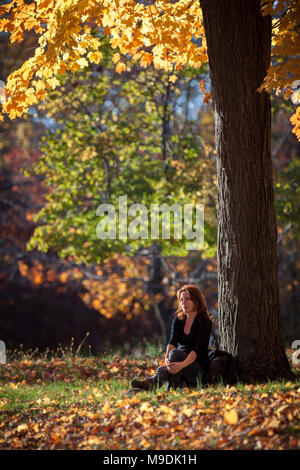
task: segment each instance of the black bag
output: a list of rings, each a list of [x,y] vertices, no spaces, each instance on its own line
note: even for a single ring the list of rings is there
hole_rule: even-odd
[[[210,384],[219,383],[217,382],[221,381],[226,384],[235,384],[238,380],[239,366],[237,357],[233,357],[230,353],[220,350],[213,350],[208,352],[209,361],[209,365],[205,375],[205,383]]]

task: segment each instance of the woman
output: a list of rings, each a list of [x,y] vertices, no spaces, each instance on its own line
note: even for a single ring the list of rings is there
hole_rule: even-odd
[[[209,363],[208,354],[208,346],[213,325],[213,320],[208,312],[204,296],[199,289],[195,286],[188,284],[180,288],[177,293],[178,307],[172,323],[171,332],[165,355],[165,362],[166,366],[162,366],[157,369],[155,375],[142,381],[135,379],[131,382],[131,386],[136,389],[147,390],[152,390],[156,386],[161,386],[163,383],[168,382],[167,389],[187,386],[192,387],[196,386],[198,382],[202,382],[204,375]]]

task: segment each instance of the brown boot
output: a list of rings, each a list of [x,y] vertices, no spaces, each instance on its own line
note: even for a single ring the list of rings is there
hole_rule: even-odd
[[[135,379],[131,381],[131,384],[132,388],[137,388],[148,391],[154,389],[154,381],[151,379],[146,379],[141,381],[136,379]]]

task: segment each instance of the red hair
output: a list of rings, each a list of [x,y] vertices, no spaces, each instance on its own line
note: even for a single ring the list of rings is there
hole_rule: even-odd
[[[208,311],[204,295],[202,293],[199,288],[191,284],[186,284],[179,289],[176,294],[178,303],[178,306],[175,314],[178,318],[182,320],[186,315],[183,310],[181,306],[180,297],[182,292],[184,291],[188,293],[191,299],[194,303],[196,309],[200,316],[210,321],[212,327],[214,327],[214,319],[212,315]]]

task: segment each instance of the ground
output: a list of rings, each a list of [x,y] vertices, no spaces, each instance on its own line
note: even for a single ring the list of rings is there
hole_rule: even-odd
[[[152,392],[141,392],[131,396],[127,394],[131,378],[150,376],[161,362],[162,355],[149,355],[140,359],[112,354],[108,354],[101,357],[80,357],[70,354],[51,355],[15,353],[0,370],[0,449],[112,449],[131,450],[246,449],[300,449],[300,377],[294,382],[269,382],[257,385],[247,385],[239,383],[234,386],[218,385],[187,390],[165,392],[164,386]]]

